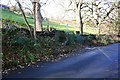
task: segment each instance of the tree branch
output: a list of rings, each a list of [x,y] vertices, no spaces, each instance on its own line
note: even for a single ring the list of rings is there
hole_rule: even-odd
[[[17,2],[20,9],[22,13],[22,15],[27,26],[30,32],[30,33],[32,37],[31,27],[28,22],[25,15],[23,9],[22,11],[22,7],[19,1],[17,0],[15,1]]]

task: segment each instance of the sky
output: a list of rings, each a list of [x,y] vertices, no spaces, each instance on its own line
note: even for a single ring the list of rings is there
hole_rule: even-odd
[[[50,0],[49,0],[49,2],[47,2],[48,3],[48,5],[44,5],[44,6],[42,6],[41,10],[43,17],[53,17],[56,18],[60,16],[63,16],[64,15],[64,10],[60,9],[63,8],[59,5]],[[11,0],[11,3],[8,4],[9,0],[0,0],[0,3],[5,5],[9,5],[9,6],[15,5],[16,4],[16,1],[15,0]],[[29,5],[30,8],[32,9],[32,5],[31,2],[29,0],[19,0],[22,4],[23,7],[28,7],[28,6],[26,6],[26,4]],[[42,0],[42,1],[45,1],[45,0]],[[24,1],[25,3],[22,3]],[[25,3],[27,3],[25,4]]]
[[[68,19],[73,19],[75,17],[73,13],[74,12],[68,12],[70,13],[66,15],[66,12],[65,11],[67,7],[69,4],[69,2],[65,0],[53,0],[55,1],[51,0],[48,0],[47,4],[43,6],[42,5],[41,12],[43,17],[47,17],[47,18],[51,17],[55,18],[59,19],[57,18]],[[32,9],[32,5],[30,1],[31,0],[19,0],[21,3],[23,8],[24,7],[28,7]],[[8,4],[9,0],[4,0],[0,0],[0,3],[6,5],[11,6],[16,4],[16,1],[14,0],[10,0],[12,2]],[[42,3],[47,1],[45,0],[41,0]],[[114,0],[106,0],[109,1],[116,1]],[[65,7],[64,8],[60,5],[64,5]],[[84,0],[87,1],[91,1],[89,0]],[[58,2],[61,1],[63,2]],[[117,1],[119,0],[115,0]],[[24,2],[26,3],[23,3]]]

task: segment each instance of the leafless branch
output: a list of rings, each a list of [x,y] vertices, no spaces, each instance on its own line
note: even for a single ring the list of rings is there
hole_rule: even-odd
[[[22,15],[26,24],[27,25],[31,35],[32,37],[31,27],[28,22],[25,15],[21,5],[19,1],[17,0],[15,1],[17,2],[20,9],[22,13]]]

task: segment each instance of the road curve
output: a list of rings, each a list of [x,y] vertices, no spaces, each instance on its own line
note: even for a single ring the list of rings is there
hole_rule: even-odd
[[[119,51],[118,50],[120,43],[116,43],[116,44],[109,45],[101,48],[97,48],[94,50],[87,52],[86,52],[81,55],[71,57],[52,63],[48,63],[40,67],[32,68],[33,69],[26,67],[28,68],[20,69],[13,71],[9,74],[3,77],[4,78],[118,78],[118,55]],[[39,67],[39,64],[38,65]]]

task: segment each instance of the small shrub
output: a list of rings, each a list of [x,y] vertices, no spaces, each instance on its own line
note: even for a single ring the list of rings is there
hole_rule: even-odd
[[[56,41],[57,39],[59,42],[64,43],[66,40],[66,33],[63,31],[56,31],[55,34]]]
[[[78,35],[78,37],[77,35],[75,39],[76,43],[78,43],[86,45],[93,45],[93,43],[94,45],[93,40],[96,40],[93,36],[89,35]]]
[[[67,34],[66,45],[73,45],[77,42],[75,42],[75,38],[76,38],[74,34]]]
[[[76,43],[84,44],[85,38],[85,37],[80,36],[76,36],[75,39]]]

